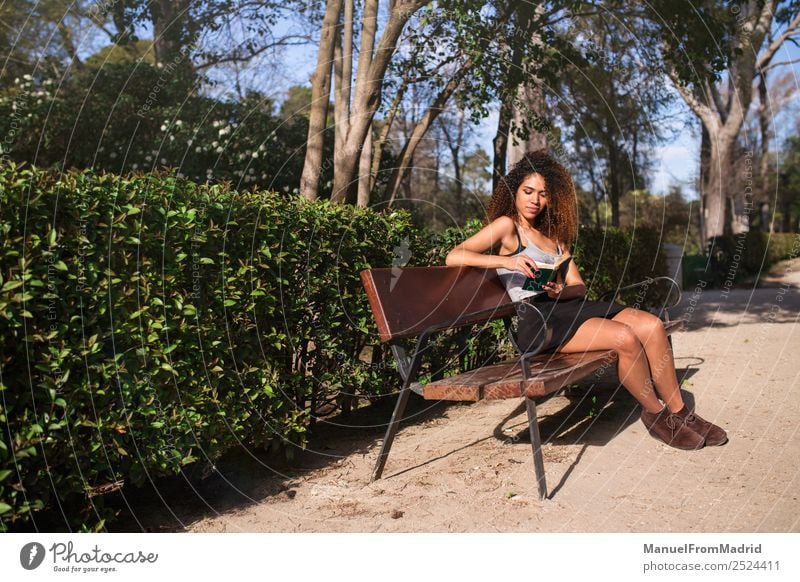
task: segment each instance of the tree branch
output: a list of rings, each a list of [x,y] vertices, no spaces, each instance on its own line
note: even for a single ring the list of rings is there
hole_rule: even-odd
[[[793,59],[785,61],[781,61],[772,63],[758,70],[761,72],[766,72],[772,69],[780,66],[794,64],[800,62],[800,58],[796,59]]]
[[[239,53],[236,49],[226,56],[222,56],[210,59],[200,64],[196,65],[195,70],[203,70],[215,66],[223,64],[248,61],[260,55],[269,50],[282,46],[300,46],[308,44],[308,38],[301,35],[289,35],[279,39],[274,42],[249,51],[246,53]],[[297,39],[297,42],[289,42],[290,39]]]
[[[784,41],[794,36],[798,33],[798,28],[800,25],[800,13],[798,13],[783,33],[769,44],[759,56],[756,63],[756,70],[759,70],[764,67],[768,66],[771,60]]]
[[[720,120],[708,106],[700,102],[692,93],[689,89],[681,84],[678,74],[673,67],[667,67],[667,74],[673,82],[675,88],[686,103],[701,119],[706,126],[714,128],[720,126]]]
[[[390,194],[386,208],[391,208],[401,184],[403,177],[408,169],[409,162],[413,155],[417,146],[424,136],[430,126],[441,113],[450,97],[458,87],[465,75],[474,65],[471,59],[467,59],[453,75],[449,81],[436,97],[423,116],[413,129],[411,136],[402,149],[400,159],[389,180],[388,187]]]

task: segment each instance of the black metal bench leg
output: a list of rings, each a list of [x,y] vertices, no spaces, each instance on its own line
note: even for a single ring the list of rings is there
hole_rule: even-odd
[[[428,332],[423,332],[418,339],[414,354],[410,360],[406,357],[406,349],[398,343],[392,343],[391,347],[396,359],[400,373],[404,380],[395,408],[388,427],[381,448],[372,476],[371,481],[380,479],[390,450],[408,401],[411,390],[410,385],[417,377],[423,354],[427,346],[429,337]]]
[[[537,480],[538,491],[540,500],[546,499],[547,495],[543,457],[541,446],[541,441],[536,410],[536,405],[533,398],[526,398],[526,404],[529,426],[529,430],[532,447],[533,458],[535,475]]]
[[[401,419],[407,404],[411,390],[410,387],[404,387],[400,393],[392,416],[383,441],[381,448],[372,476],[371,482],[381,478],[384,467]]]

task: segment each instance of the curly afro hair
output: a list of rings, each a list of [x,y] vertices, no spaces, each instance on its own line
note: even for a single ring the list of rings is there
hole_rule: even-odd
[[[554,238],[567,247],[571,246],[577,237],[577,196],[573,182],[566,168],[551,157],[546,150],[538,150],[525,154],[500,181],[493,193],[488,208],[487,224],[502,216],[509,216],[516,222],[520,221],[515,204],[517,191],[524,180],[533,174],[539,174],[544,178],[548,196],[547,212],[540,213],[536,218],[533,226],[549,238]]]

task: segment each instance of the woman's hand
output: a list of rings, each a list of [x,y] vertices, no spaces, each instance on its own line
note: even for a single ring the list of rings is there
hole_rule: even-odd
[[[509,270],[521,272],[530,278],[535,278],[535,274],[534,271],[538,271],[538,267],[533,259],[525,255],[515,255],[517,256],[507,257],[505,268]]]
[[[563,291],[565,287],[563,283],[552,281],[544,284],[542,287],[546,291],[548,296],[553,299],[557,299]]]

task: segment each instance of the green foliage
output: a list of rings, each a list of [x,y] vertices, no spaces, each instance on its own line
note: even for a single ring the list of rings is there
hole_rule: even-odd
[[[296,188],[297,177],[301,173],[308,128],[307,118],[296,115],[288,122],[272,113],[273,102],[257,94],[250,94],[235,103],[198,95],[193,75],[181,67],[157,66],[143,62],[122,60],[118,62],[106,62],[95,68],[89,66],[64,81],[26,74],[0,93],[0,134],[6,136],[0,156],[18,162],[31,162],[41,167],[93,169],[122,173],[129,171],[153,171],[165,168],[177,168],[178,175],[200,182],[207,180],[228,180],[240,188],[256,187],[288,192]],[[332,166],[325,165],[322,175],[322,193],[330,190]],[[332,148],[332,133],[325,150]]]
[[[772,233],[771,235],[766,233],[760,233],[761,237],[769,240],[766,244],[767,248],[767,264],[771,265],[779,261],[792,258],[796,258],[798,254],[798,241],[800,237],[797,233]]]
[[[0,379],[2,394],[0,452],[0,508],[3,526],[31,518],[31,513],[57,503],[77,526],[93,527],[109,517],[99,495],[124,483],[138,485],[198,463],[202,471],[233,446],[291,450],[304,444],[315,404],[339,393],[381,393],[396,384],[395,372],[379,358],[367,366],[357,358],[365,345],[378,343],[358,274],[363,267],[391,265],[395,246],[416,236],[407,212],[383,216],[364,209],[322,202],[313,204],[270,192],[238,193],[224,186],[198,185],[170,174],[126,177],[88,172],[49,173],[12,165],[0,169],[0,339]]]
[[[735,235],[718,236],[713,241],[712,259],[704,264],[705,271],[695,273],[694,278],[704,278],[717,287],[729,287],[734,284],[766,273],[770,266],[781,260],[796,257],[798,252],[798,235],[794,233],[770,233],[752,231]]]
[[[785,232],[797,231],[800,224],[800,169],[800,135],[793,135],[787,139],[780,155],[782,170],[778,176],[777,197],[775,205],[776,214],[775,221],[781,230]]]
[[[729,63],[729,56],[736,44],[737,32],[737,16],[742,8],[734,3],[732,7],[726,3],[716,2],[697,2],[692,5],[692,15],[688,17],[685,4],[674,0],[655,0],[641,5],[641,14],[644,18],[637,33],[640,37],[662,40],[660,49],[664,63],[674,70],[682,84],[696,83],[701,84],[707,80],[717,80],[721,72]]]
[[[446,254],[458,244],[477,233],[484,225],[479,219],[469,219],[463,228],[451,227],[439,233],[429,233],[427,241],[428,245],[428,254],[424,262],[431,265],[444,265]]]
[[[595,299],[604,292],[662,275],[666,272],[666,258],[661,248],[661,238],[658,230],[650,228],[637,228],[633,230],[614,228],[581,227],[574,252],[576,264],[587,286],[587,296],[591,299]],[[657,285],[647,291],[647,297],[640,296],[641,290],[634,290],[619,298],[626,304],[656,304],[664,300],[669,289],[665,286]]]

